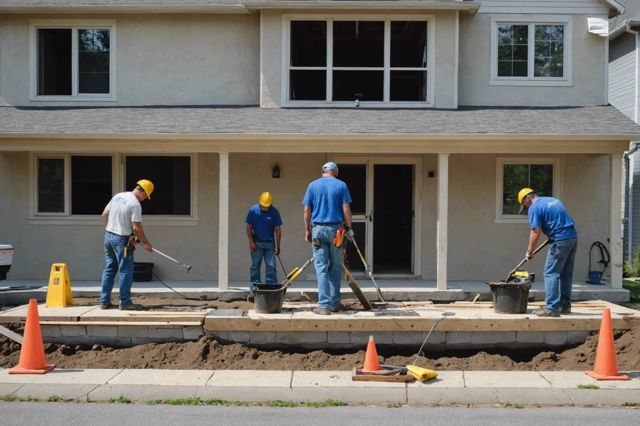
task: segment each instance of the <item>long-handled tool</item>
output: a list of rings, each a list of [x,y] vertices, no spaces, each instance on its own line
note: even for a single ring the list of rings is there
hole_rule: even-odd
[[[366,297],[358,285],[353,278],[350,272],[343,263],[342,266],[343,272],[348,283],[352,291],[358,300],[363,306],[365,310],[371,310],[374,308],[370,301]]]
[[[295,267],[285,278],[281,283],[282,287],[283,290],[287,288],[311,263],[315,259],[312,257],[306,261],[305,262],[301,267]]]
[[[380,289],[376,282],[374,277],[371,272],[371,270],[364,257],[357,243],[355,238],[350,238],[350,240],[354,245],[364,267],[366,272],[369,276],[375,287],[380,300],[380,302],[387,303],[384,299]]]
[[[526,256],[514,269],[509,272],[505,281],[507,283],[511,281],[512,275],[513,274],[522,266],[529,260]],[[549,243],[549,239],[546,240],[546,241],[541,244],[538,248],[536,248],[532,254],[534,255],[536,254]]]
[[[182,267],[186,269],[187,273],[189,273],[192,267],[191,265],[188,265],[173,258],[160,251],[155,248],[152,248],[153,252],[154,252],[176,263]]]

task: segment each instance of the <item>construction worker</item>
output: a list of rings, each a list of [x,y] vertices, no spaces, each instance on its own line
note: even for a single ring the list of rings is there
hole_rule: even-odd
[[[264,258],[265,268],[265,284],[278,285],[276,265],[276,256],[280,254],[281,230],[282,220],[279,211],[272,204],[272,195],[268,192],[263,192],[259,198],[259,202],[251,207],[246,218],[246,231],[249,242],[251,259],[250,276],[251,290],[255,289],[257,284],[261,283],[260,276],[260,270],[262,261]]]
[[[328,162],[322,166],[322,176],[309,184],[303,201],[304,209],[305,237],[306,241],[312,242],[314,261],[318,283],[318,307],[312,312],[322,315],[329,315],[343,309],[340,299],[340,286],[342,273],[343,255],[343,247],[337,247],[333,242],[340,227],[346,224],[346,234],[347,238],[353,238],[351,209],[350,208],[351,198],[346,184],[337,178],[339,171],[335,162]]]
[[[562,314],[567,314],[571,312],[571,298],[574,264],[577,245],[577,233],[574,226],[574,221],[567,212],[560,200],[552,197],[538,197],[532,188],[523,188],[518,195],[518,200],[523,208],[528,208],[528,216],[531,228],[526,256],[527,259],[531,260],[541,233],[545,234],[549,239],[551,244],[548,251],[544,271],[546,308],[534,312],[537,316],[550,317],[558,317]]]
[[[111,294],[116,274],[119,270],[120,292],[119,310],[139,310],[143,307],[131,302],[131,288],[133,280],[134,258],[134,250],[137,239],[148,252],[152,252],[152,246],[145,234],[142,225],[142,219],[141,202],[150,198],[155,185],[147,179],[137,181],[135,188],[131,191],[116,194],[107,205],[102,213],[102,217],[106,225],[106,232],[104,240],[105,254],[105,266],[102,276],[102,285],[100,299],[100,309],[108,309],[112,306],[111,301]]]

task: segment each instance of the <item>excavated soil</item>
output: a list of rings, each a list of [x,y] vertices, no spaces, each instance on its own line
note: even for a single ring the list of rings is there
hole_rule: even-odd
[[[154,343],[119,349],[100,345],[86,346],[80,345],[44,344],[47,362],[55,364],[60,368],[128,368],[274,370],[350,370],[355,366],[362,365],[365,355],[365,351],[299,351],[261,350],[241,344],[224,344],[208,337],[204,337],[197,341],[181,343]],[[556,352],[552,351],[518,350],[494,352],[477,351],[436,353],[431,352],[419,358],[417,365],[438,370],[491,370],[495,371],[516,370],[549,370],[582,371],[592,369],[595,361],[598,335],[594,333],[581,345]],[[640,371],[640,327],[616,335],[615,344],[618,366],[621,371]],[[252,307],[253,303],[245,302],[195,301],[137,298],[135,302],[151,307],[169,306],[176,307],[208,307],[246,309]],[[381,364],[404,365],[414,363],[416,348],[378,348]],[[0,335],[0,367],[6,368],[18,365],[20,345]],[[77,304],[95,304],[95,299],[78,299]],[[357,301],[343,301],[350,305],[358,305]]]

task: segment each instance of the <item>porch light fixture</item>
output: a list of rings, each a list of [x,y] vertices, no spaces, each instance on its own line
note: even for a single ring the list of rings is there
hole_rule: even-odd
[[[279,178],[280,178],[280,168],[277,163],[273,166],[272,171],[272,178],[276,179]]]

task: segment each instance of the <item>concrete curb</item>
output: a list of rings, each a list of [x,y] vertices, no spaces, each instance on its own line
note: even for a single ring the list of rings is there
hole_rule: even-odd
[[[13,397],[20,399],[87,401],[116,401],[121,397],[134,401],[154,401],[196,397],[204,400],[217,399],[232,402],[262,403],[277,400],[298,403],[334,400],[350,404],[431,405],[512,405],[631,406],[640,405],[640,381],[638,373],[631,373],[631,380],[598,382],[581,372],[464,371],[443,371],[436,379],[425,383],[353,382],[348,371],[297,371],[211,370],[57,369],[45,375],[8,375],[8,369],[0,369],[0,397]],[[580,385],[596,385],[598,389],[577,388]]]

